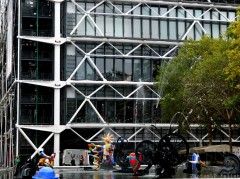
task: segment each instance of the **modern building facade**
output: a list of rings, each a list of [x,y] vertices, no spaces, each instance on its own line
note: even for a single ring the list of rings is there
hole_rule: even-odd
[[[170,61],[184,41],[191,38],[197,40],[204,34],[208,34],[215,39],[223,33],[231,22],[236,20],[236,9],[240,2],[236,0],[223,1],[219,0],[184,1],[124,0],[24,0],[3,0],[1,6],[0,34],[1,42],[1,101],[0,108],[1,128],[0,161],[3,166],[12,166],[12,158],[16,155],[35,157],[38,148],[43,147],[48,153],[56,152],[55,166],[60,165],[61,152],[67,148],[85,148],[87,143],[99,143],[104,133],[111,133],[116,140],[121,135],[134,145],[138,142],[147,139],[158,141],[161,137],[156,129],[150,126],[154,124],[164,133],[168,132],[170,124],[166,121],[161,121],[161,109],[157,106],[162,93],[154,87],[154,82],[157,72],[157,67],[164,61]],[[207,132],[197,124],[193,124],[186,137],[190,143],[200,143],[207,140]],[[214,142],[219,143],[228,141],[227,131],[224,127],[216,131]],[[234,142],[238,143],[238,129],[234,134]]]

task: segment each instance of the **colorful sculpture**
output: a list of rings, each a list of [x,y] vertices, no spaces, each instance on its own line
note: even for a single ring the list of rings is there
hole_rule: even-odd
[[[94,155],[93,154],[94,161],[93,163],[95,167],[94,169],[97,170],[99,169],[101,164],[106,163],[111,164],[109,165],[114,165],[113,152],[114,145],[112,145],[112,135],[109,134],[105,135],[102,137],[104,144],[103,146],[99,145],[96,145],[92,143],[87,145],[89,149]]]
[[[40,148],[39,151],[39,155],[41,158],[39,159],[38,166],[47,166],[53,168],[53,164],[56,153],[54,153],[50,156],[49,156],[44,153],[44,149],[42,148]]]
[[[109,132],[106,136],[105,134],[103,138],[102,138],[105,144],[102,148],[103,148],[103,160],[105,161],[112,162],[111,159],[112,159],[112,155],[114,147],[111,143],[112,143],[112,135],[110,135]]]
[[[102,161],[102,154],[103,156],[102,146],[100,145],[96,145],[92,143],[87,145],[89,146],[88,147],[90,151],[94,154],[93,156],[94,160],[93,165],[95,166],[94,169],[97,170],[99,169],[101,161]]]
[[[45,167],[41,169],[40,168],[39,172],[38,172],[31,178],[34,179],[59,179],[59,177],[55,176],[55,174],[54,170],[50,167]]]
[[[129,162],[133,170],[134,174],[135,176],[140,167],[142,163],[138,161],[134,152],[132,153],[128,156]],[[142,156],[139,157],[142,159]]]

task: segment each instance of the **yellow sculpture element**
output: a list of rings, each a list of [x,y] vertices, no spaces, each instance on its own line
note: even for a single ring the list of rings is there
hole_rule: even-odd
[[[111,162],[112,157],[113,145],[111,143],[113,139],[112,137],[113,136],[108,133],[108,134],[103,136],[102,138],[104,143],[106,143],[102,146],[100,145],[96,145],[92,143],[88,145],[89,150],[94,154],[93,156],[94,160],[93,164],[95,165],[94,169],[97,170],[101,167],[99,166],[104,162],[113,163],[115,162]]]
[[[106,136],[105,134],[103,138],[102,136],[102,138],[105,144],[103,147],[103,159],[104,161],[109,160],[110,156],[111,158],[112,156],[113,145],[111,144],[113,137],[113,136],[108,133]]]

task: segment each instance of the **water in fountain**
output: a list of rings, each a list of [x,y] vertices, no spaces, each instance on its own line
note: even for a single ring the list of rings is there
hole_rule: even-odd
[[[146,97],[145,92],[143,87],[140,87],[140,83],[139,85],[138,83],[137,88],[139,88],[136,93],[136,97],[135,110],[135,123],[143,123],[147,122],[145,120],[145,115],[146,109],[145,111],[146,106],[146,102],[144,98]],[[144,134],[143,135],[144,139],[148,139],[149,137],[149,131],[147,130],[143,130]],[[139,82],[143,81],[141,80],[143,79],[139,78]]]
[[[137,122],[144,123],[145,121],[144,122],[145,106],[145,99],[144,101],[145,95],[144,88],[142,87],[138,90],[137,90],[136,94],[136,98],[137,98],[135,107],[136,115],[135,113],[136,121]],[[137,88],[141,86],[138,83]],[[142,81],[140,77],[139,82],[141,82]]]

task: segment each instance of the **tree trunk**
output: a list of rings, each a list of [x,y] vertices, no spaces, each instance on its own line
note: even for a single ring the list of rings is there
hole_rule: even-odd
[[[233,111],[230,111],[230,112],[227,110],[226,109],[228,120],[229,129],[228,127],[229,131],[229,152],[232,153],[232,117],[231,119]]]
[[[231,154],[232,152],[232,120],[231,119],[227,120],[230,122],[228,122],[229,128],[229,150]]]
[[[212,145],[212,128],[211,124],[209,124],[207,125],[208,137],[209,141],[209,145]]]

